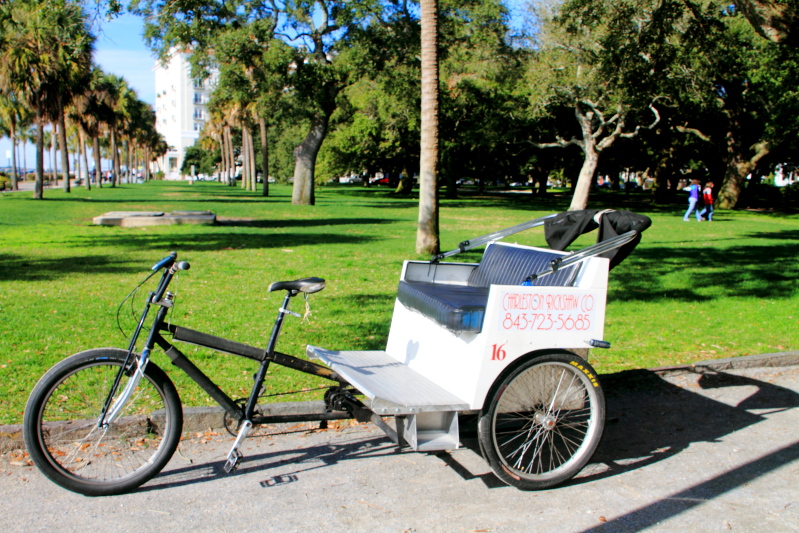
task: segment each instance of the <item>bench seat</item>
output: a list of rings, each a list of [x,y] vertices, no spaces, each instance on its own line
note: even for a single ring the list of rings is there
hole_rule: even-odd
[[[482,328],[489,291],[491,285],[522,285],[532,274],[545,271],[552,260],[563,256],[563,254],[493,242],[486,250],[481,262],[470,275],[466,285],[459,285],[419,281],[400,281],[397,299],[406,307],[421,313],[449,330],[456,332],[480,332]],[[572,286],[580,265],[571,265],[549,275],[531,281],[531,286]]]
[[[401,303],[410,309],[418,311],[432,319],[448,329],[455,331],[481,331],[489,289],[485,287],[475,287],[459,285],[441,284],[425,282],[414,282],[400,281],[397,297]]]

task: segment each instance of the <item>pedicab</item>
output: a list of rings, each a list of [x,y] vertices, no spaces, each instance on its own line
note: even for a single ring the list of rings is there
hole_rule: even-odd
[[[398,446],[425,453],[452,450],[460,446],[459,420],[465,416],[476,417],[479,448],[499,480],[523,490],[548,488],[572,478],[587,464],[600,441],[604,426],[605,403],[599,376],[586,359],[589,348],[610,348],[603,335],[609,271],[632,251],[651,222],[647,217],[625,211],[589,210],[550,215],[460,243],[457,248],[426,261],[404,261],[385,350],[353,351],[307,346],[307,360],[279,352],[276,347],[285,315],[301,316],[288,308],[293,297],[321,292],[326,282],[317,277],[272,283],[267,290],[285,292],[267,347],[256,347],[176,325],[166,319],[175,297],[167,288],[176,274],[190,267],[173,252],[153,266],[151,275],[162,272],[157,288],[150,292],[127,349],[103,348],[87,350],[66,358],[47,372],[32,390],[24,415],[23,433],[32,461],[49,479],[70,490],[87,495],[109,495],[131,491],[157,475],[175,452],[182,433],[183,411],[178,393],[169,377],[150,359],[156,347],[222,406],[236,437],[224,464],[228,473],[236,469],[243,457],[239,447],[255,425],[353,418],[374,423]],[[329,380],[323,410],[313,414],[271,415],[259,402],[270,363]],[[260,363],[248,398],[234,401],[173,344],[187,343],[254,360]],[[543,225],[549,249],[503,242],[507,236]],[[579,234],[598,228],[597,243],[573,252],[562,252]],[[485,246],[480,263],[443,261],[458,253]],[[138,351],[137,340],[146,331],[146,340]]]

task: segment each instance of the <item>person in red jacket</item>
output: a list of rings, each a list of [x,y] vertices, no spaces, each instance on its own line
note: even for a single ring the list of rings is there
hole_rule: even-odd
[[[704,219],[711,222],[714,210],[713,205],[714,201],[713,194],[713,182],[707,182],[704,189],[702,194],[705,207],[699,214]]]

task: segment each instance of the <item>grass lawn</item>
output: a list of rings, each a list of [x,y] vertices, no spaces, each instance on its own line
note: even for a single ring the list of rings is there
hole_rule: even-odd
[[[385,345],[402,260],[421,259],[414,254],[417,199],[394,197],[386,188],[320,187],[316,207],[292,207],[290,187],[272,185],[269,198],[214,183],[152,183],[114,188],[46,192],[44,201],[31,200],[30,193],[3,194],[0,202],[0,424],[20,423],[27,395],[41,375],[59,359],[86,348],[128,345],[116,322],[117,305],[157,260],[173,249],[193,266],[177,280],[177,304],[171,315],[173,322],[256,346],[265,346],[282,294],[266,292],[269,282],[316,275],[327,279],[327,289],[311,297],[312,317],[309,325],[288,317],[278,349],[301,356],[307,343],[334,349],[382,349]],[[799,349],[799,215],[720,211],[713,223],[681,222],[684,206],[652,207],[620,195],[593,197],[591,206],[629,209],[649,215],[654,222],[631,257],[611,273],[605,336],[614,348],[592,351],[591,361],[600,372],[688,363],[701,360]],[[527,195],[508,195],[441,200],[442,249],[454,249],[460,241],[567,208],[565,196],[535,202]],[[90,219],[105,212],[122,210],[213,210],[220,218],[218,225],[133,228],[93,227]],[[185,352],[235,398],[247,395],[255,365],[247,360],[181,345]],[[186,405],[210,405],[210,398],[172,366],[164,355],[156,352],[154,361],[171,374]],[[316,387],[316,382],[306,376],[272,367],[267,393]],[[520,243],[545,246],[542,228],[508,238]],[[121,316],[122,329],[129,334],[135,321],[128,306]],[[481,253],[471,251],[452,260],[478,261]],[[147,288],[143,289],[133,311],[138,314]],[[589,244],[595,237],[583,236],[578,244]]]

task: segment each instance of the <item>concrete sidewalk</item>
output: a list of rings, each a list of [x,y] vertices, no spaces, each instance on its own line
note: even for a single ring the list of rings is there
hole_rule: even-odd
[[[19,451],[5,453],[0,461],[0,495],[5,505],[3,521],[8,531],[82,531],[101,528],[105,531],[434,531],[451,532],[554,531],[799,531],[799,394],[799,366],[774,366],[795,361],[796,353],[710,362],[703,366],[634,371],[604,377],[608,408],[608,423],[602,443],[590,465],[568,485],[540,492],[523,492],[500,484],[480,455],[475,440],[466,435],[461,449],[437,455],[400,451],[374,426],[341,422],[322,432],[306,424],[265,429],[244,444],[245,462],[234,475],[224,475],[222,465],[233,438],[215,429],[192,432],[162,474],[131,495],[91,499],[65,491],[43,478]]]

